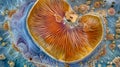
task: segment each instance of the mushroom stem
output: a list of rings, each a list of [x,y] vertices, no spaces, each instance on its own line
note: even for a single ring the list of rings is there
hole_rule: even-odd
[[[75,12],[71,11],[67,11],[65,14],[65,18],[70,22],[75,23],[78,17],[78,16]]]

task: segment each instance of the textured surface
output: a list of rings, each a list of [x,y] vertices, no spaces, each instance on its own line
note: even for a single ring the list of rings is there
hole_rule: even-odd
[[[49,67],[87,67],[105,67],[110,66],[114,67],[118,66],[119,67],[119,61],[118,62],[120,55],[120,38],[118,39],[117,39],[112,35],[116,35],[116,26],[117,22],[115,21],[118,21],[120,16],[120,0],[106,0],[105,6],[104,7],[102,6],[99,8],[95,8],[94,12],[97,13],[98,10],[104,10],[108,13],[107,14],[106,18],[107,24],[106,26],[108,27],[110,36],[112,36],[111,40],[107,40],[104,35],[104,39],[105,38],[95,50],[88,56],[82,60],[74,63],[67,64],[56,60],[52,58],[42,50],[29,34],[29,31],[28,31],[26,26],[28,14],[34,5],[36,1],[37,0],[0,0],[0,67],[10,67],[10,65],[13,65],[15,67],[26,67],[24,66],[31,67],[40,67],[44,66]],[[88,0],[67,0],[71,7],[74,8],[74,6],[78,6],[81,4],[86,4],[84,3]],[[109,8],[111,8],[111,4],[114,2],[115,2],[114,6],[112,6],[115,10],[115,14],[111,16],[108,12]],[[91,0],[90,10],[94,6],[94,2],[98,1],[102,1],[100,0]],[[57,14],[58,18],[62,18],[58,15]],[[114,61],[117,61],[118,63],[114,63]],[[112,47],[113,50],[112,51],[110,47]],[[90,12],[90,11],[91,10],[87,11]],[[62,20],[57,20],[60,21]],[[105,30],[104,32],[106,33]],[[80,15],[82,15],[81,13]],[[105,27],[105,24],[104,25]]]
[[[65,20],[64,22],[65,13],[71,8],[65,1],[59,0],[55,1],[57,0],[49,1],[51,0],[39,0],[35,5],[31,11],[31,12],[28,17],[28,22],[27,22],[30,33],[35,40],[36,41],[38,42],[39,46],[43,48],[43,50],[47,52],[49,54],[54,58],[58,60],[60,60],[66,62],[72,62],[78,60],[80,60],[84,58],[92,52],[96,47],[99,43],[101,41],[103,32],[102,27],[102,19],[100,17],[89,15],[83,16],[81,17],[79,22],[77,26],[73,26],[73,28],[69,27],[71,26],[67,24],[64,24]],[[60,15],[63,19],[62,18],[61,22],[56,21],[56,17],[54,16],[55,14],[58,15],[56,14]],[[69,23],[68,21],[67,23]],[[47,20],[44,20],[45,19]]]

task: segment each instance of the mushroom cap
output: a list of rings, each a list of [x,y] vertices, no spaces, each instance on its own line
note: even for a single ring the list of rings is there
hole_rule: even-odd
[[[81,60],[87,56],[98,46],[100,41],[101,41],[103,34],[102,22],[100,18],[100,17],[92,15],[85,15],[78,19],[80,19],[79,25],[73,28],[71,28],[67,25],[63,23],[66,21],[60,19],[65,17],[65,13],[70,10],[70,7],[68,3],[63,0],[38,0],[31,10],[31,11],[28,16],[27,21],[27,28],[32,38],[43,51],[53,58],[60,61],[69,63]],[[59,23],[56,19],[56,16],[58,16],[58,20],[60,17]],[[83,24],[82,29],[80,26],[81,22]]]

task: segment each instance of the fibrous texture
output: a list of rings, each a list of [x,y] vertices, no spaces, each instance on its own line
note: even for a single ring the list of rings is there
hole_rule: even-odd
[[[28,17],[27,22],[28,29],[34,40],[35,41],[39,44],[37,45],[40,46],[47,54],[56,59],[61,61],[68,62],[72,62],[83,59],[84,58],[92,52],[96,47],[101,40],[103,35],[102,33],[103,31],[102,26],[102,22],[100,18],[100,17],[93,15],[85,15],[80,18],[79,19],[78,25],[71,28],[69,24],[66,24],[64,23],[65,13],[70,10],[70,6],[63,0],[38,0],[31,11]]]

